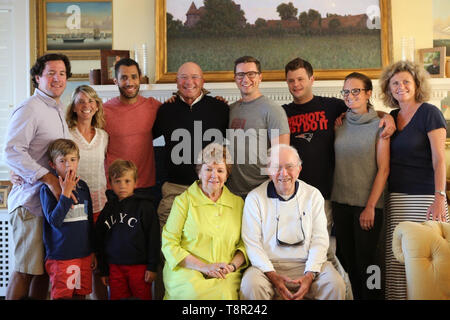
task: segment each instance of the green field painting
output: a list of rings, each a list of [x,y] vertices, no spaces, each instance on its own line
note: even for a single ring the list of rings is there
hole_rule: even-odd
[[[228,71],[233,69],[233,63],[236,58],[245,55],[253,55],[261,61],[263,70],[282,70],[287,62],[296,57],[301,57],[311,62],[315,69],[344,69],[381,68],[381,46],[379,34],[340,34],[335,35],[319,36],[288,35],[284,37],[256,37],[246,38],[242,37],[214,38],[168,38],[167,45],[168,72],[176,72],[179,66],[187,61],[193,61],[198,63],[204,71]]]

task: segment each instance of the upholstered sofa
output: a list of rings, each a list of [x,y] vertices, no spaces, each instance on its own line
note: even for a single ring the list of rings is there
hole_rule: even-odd
[[[450,224],[434,221],[427,221],[422,223],[412,222],[402,222],[396,227],[393,237],[393,251],[397,260],[405,264],[406,275],[407,279],[407,292],[409,300],[450,300]]]

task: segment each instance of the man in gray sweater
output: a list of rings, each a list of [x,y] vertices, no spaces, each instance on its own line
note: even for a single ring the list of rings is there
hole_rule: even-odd
[[[285,112],[281,107],[263,95],[259,88],[262,79],[260,62],[255,57],[245,56],[235,60],[234,72],[236,84],[243,98],[230,106],[230,116],[229,127],[233,130],[228,130],[227,139],[231,141],[230,150],[234,158],[234,167],[227,184],[228,188],[234,193],[244,198],[253,189],[269,178],[265,172],[267,150],[272,146],[278,144],[289,144],[289,128]]]

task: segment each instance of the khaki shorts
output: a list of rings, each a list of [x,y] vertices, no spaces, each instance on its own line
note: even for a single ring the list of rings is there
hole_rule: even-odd
[[[14,271],[27,274],[36,275],[40,275],[44,274],[44,253],[45,251],[43,241],[43,217],[33,215],[25,207],[19,207],[10,213],[10,223],[12,227],[12,231],[14,243],[15,244],[14,255],[15,262]]]
[[[162,198],[159,204],[157,211],[158,217],[159,215],[161,233],[163,228],[166,223],[172,207],[175,197],[182,194],[186,190],[189,188],[189,185],[181,185],[169,182],[165,182],[162,186]]]

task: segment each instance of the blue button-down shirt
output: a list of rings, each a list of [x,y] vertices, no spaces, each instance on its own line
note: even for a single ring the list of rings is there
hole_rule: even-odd
[[[5,161],[10,168],[24,180],[23,185],[14,185],[8,197],[8,211],[11,212],[20,206],[24,207],[36,216],[41,216],[42,212],[39,195],[42,183],[38,180],[50,171],[49,160],[46,152],[49,144],[53,141],[60,138],[70,138],[61,102],[57,102],[38,89],[35,89],[34,95],[29,98],[15,108],[13,112],[8,126],[5,144],[6,146],[4,155]]]

